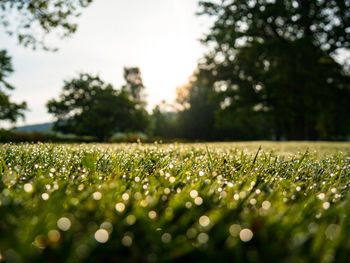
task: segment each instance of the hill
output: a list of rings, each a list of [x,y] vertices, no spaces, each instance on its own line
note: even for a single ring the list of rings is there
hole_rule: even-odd
[[[48,133],[52,132],[53,127],[54,123],[52,122],[48,122],[50,123],[45,123],[30,125],[21,126],[14,129],[14,131],[19,132],[36,133]]]

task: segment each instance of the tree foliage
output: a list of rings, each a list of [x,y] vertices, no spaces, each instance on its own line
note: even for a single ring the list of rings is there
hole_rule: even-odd
[[[49,49],[45,43],[45,38],[50,32],[54,31],[59,37],[63,38],[69,36],[75,32],[77,28],[74,18],[80,15],[80,9],[88,6],[93,0],[70,0],[66,1],[60,0],[2,0],[0,3],[0,23],[5,29],[7,34],[16,36],[19,44],[30,47],[35,48],[38,46],[45,49]]]
[[[14,122],[20,117],[24,118],[24,111],[27,107],[25,102],[19,103],[11,102],[9,96],[6,92],[6,90],[12,90],[15,88],[11,84],[7,82],[6,78],[13,72],[11,61],[11,57],[8,56],[6,50],[0,50],[0,120],[8,120]]]
[[[66,81],[61,94],[58,100],[52,99],[47,103],[48,111],[56,117],[55,129],[64,133],[71,133],[84,136],[93,136],[101,141],[105,141],[116,132],[141,131],[145,129],[148,123],[146,110],[136,108],[135,102],[131,101],[125,92],[113,89],[112,85],[104,83],[98,76],[92,76],[88,74],[80,74],[79,78]]]
[[[270,39],[271,41],[292,42],[307,39],[314,46],[321,47],[324,52],[330,54],[341,48],[350,48],[350,2],[347,0],[287,0],[283,1],[271,0],[222,0],[220,4],[213,1],[200,1],[200,6],[203,8],[199,14],[203,14],[215,17],[215,22],[211,30],[206,39],[216,41],[218,45],[229,44],[232,46],[239,47],[242,40],[246,40],[250,43],[256,41],[261,42],[265,42]]]
[[[176,112],[172,106],[168,104],[163,100],[160,104],[156,105],[152,112],[151,119],[150,131],[150,135],[154,137],[160,137],[166,139],[170,139],[181,138],[181,128],[182,128],[179,124],[179,117],[178,112]]]
[[[203,41],[213,47],[212,51],[206,56],[205,64],[214,72],[219,95],[225,106],[219,114],[223,116],[225,111],[238,115],[244,112],[249,116],[259,115],[261,119],[273,129],[273,134],[278,139],[282,137],[293,139],[343,138],[349,133],[349,119],[346,101],[350,100],[350,76],[334,58],[339,48],[350,49],[350,2],[346,0],[314,0],[306,1],[298,0],[278,1],[272,0],[260,1],[224,0],[219,3],[215,1],[200,1],[201,10],[200,15],[207,15],[213,17],[214,23],[210,31]]]
[[[2,0],[0,3],[0,25],[8,35],[16,35],[18,43],[26,47],[31,47],[34,49],[39,46],[45,50],[57,50],[54,48],[49,48],[45,43],[45,37],[54,30],[61,37],[66,37],[74,33],[77,27],[76,23],[74,23],[73,18],[79,16],[79,8],[87,7],[93,0],[70,0],[66,1],[58,0]],[[0,119],[15,122],[20,117],[24,117],[24,111],[26,108],[26,103],[24,102],[17,104],[10,101],[9,96],[4,90],[7,89],[13,90],[14,88],[4,79],[13,71],[10,57],[8,57],[5,50],[0,50]]]
[[[179,126],[181,127],[182,137],[193,140],[212,140],[217,138],[215,123],[215,113],[219,106],[218,102],[215,99],[213,91],[214,76],[210,70],[203,68],[193,74],[188,84],[182,87],[183,90],[178,90],[177,95],[177,101],[183,105],[183,109],[179,114]]]
[[[143,107],[146,105],[144,90],[145,90],[145,86],[144,86],[141,74],[141,70],[137,67],[124,67],[124,77],[126,84],[122,87],[123,91],[124,91],[131,96],[132,100],[138,104]]]

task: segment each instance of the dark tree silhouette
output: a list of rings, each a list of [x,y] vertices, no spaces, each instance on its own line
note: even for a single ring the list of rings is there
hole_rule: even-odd
[[[14,35],[17,37],[18,43],[27,47],[31,47],[35,49],[38,46],[48,50],[56,50],[48,47],[45,43],[45,37],[52,32],[55,32],[61,38],[67,37],[74,33],[77,29],[77,25],[73,19],[80,15],[80,9],[88,6],[93,0],[67,0],[69,1],[55,0],[2,0],[0,3],[0,23],[8,35]]]
[[[13,71],[11,61],[11,57],[8,56],[5,50],[0,51],[0,52],[0,120],[8,120],[14,122],[20,117],[24,118],[24,111],[26,108],[26,102],[18,103],[11,102],[9,96],[6,92],[6,90],[12,90],[15,88],[5,80]]]
[[[88,74],[81,74],[79,78],[66,81],[61,94],[58,100],[53,99],[47,103],[48,111],[54,115],[57,119],[54,128],[58,131],[65,133],[71,133],[84,136],[94,136],[100,141],[107,141],[110,136],[117,132],[137,131],[141,131],[145,130],[148,124],[147,113],[144,109],[136,109],[136,105],[125,92],[116,90],[109,84],[104,83],[98,76],[92,76]]]
[[[0,0],[0,25],[8,35],[17,37],[18,43],[26,47],[31,47],[35,50],[38,46],[46,50],[54,51],[58,48],[50,48],[45,43],[45,37],[54,31],[62,38],[67,37],[74,33],[77,28],[77,24],[72,20],[80,14],[78,9],[87,7],[93,0],[71,0],[67,1],[57,0]],[[15,122],[19,116],[24,118],[24,110],[26,107],[26,103],[17,104],[9,101],[9,96],[5,93],[4,89],[14,89],[14,87],[8,84],[5,80],[8,74],[13,72],[11,62],[11,58],[6,54],[6,50],[0,50],[0,119]]]
[[[350,122],[347,103],[350,99],[350,75],[333,57],[340,48],[350,49],[350,2],[346,0],[337,1],[333,0],[318,0],[258,1],[228,0],[226,1],[200,1],[201,10],[200,15],[207,15],[213,17],[214,23],[210,31],[203,41],[214,47],[207,56],[204,64],[215,73],[216,83],[223,87],[219,92],[223,101],[225,101],[225,111],[237,116],[241,111],[250,116],[257,114],[273,127],[275,137],[279,139],[283,137],[290,139],[328,139],[345,138],[349,133],[349,126]]]
[[[122,88],[123,90],[131,96],[132,100],[143,107],[146,105],[144,90],[145,88],[142,78],[140,69],[137,67],[124,67],[124,78],[126,82],[126,83]]]
[[[177,90],[177,102],[182,105],[183,110],[179,112],[179,116],[178,120],[182,133],[182,137],[193,140],[211,140],[216,139],[215,118],[215,112],[220,106],[213,96],[213,85],[214,81],[212,71],[203,69],[202,70],[195,72],[191,78],[188,84],[183,86]]]

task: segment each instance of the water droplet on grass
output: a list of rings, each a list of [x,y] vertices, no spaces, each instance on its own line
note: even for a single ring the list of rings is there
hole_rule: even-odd
[[[102,198],[102,194],[99,192],[94,192],[93,195],[93,199],[96,200],[100,200]]]
[[[210,222],[210,220],[208,216],[204,215],[199,218],[199,223],[202,227],[206,227],[209,226]]]
[[[196,190],[192,190],[190,191],[190,195],[192,198],[196,198],[198,196],[198,192]]]
[[[239,235],[241,240],[241,241],[245,242],[249,242],[252,238],[253,237],[253,233],[250,229],[246,228],[241,230]]]
[[[24,191],[29,193],[30,192],[34,191],[33,190],[33,188],[32,184],[28,183],[26,183],[23,188],[24,188]]]
[[[106,243],[108,241],[109,237],[109,233],[104,229],[100,229],[96,231],[94,235],[96,241],[100,243]]]
[[[57,226],[61,231],[65,231],[69,230],[71,226],[71,222],[69,218],[65,217],[60,218],[57,222]]]
[[[203,244],[207,243],[209,239],[209,237],[207,233],[200,233],[197,238],[198,243]]]
[[[120,202],[116,204],[115,207],[116,211],[121,212],[123,212],[125,209],[125,204]]]
[[[172,239],[172,238],[171,234],[167,233],[164,233],[161,237],[162,242],[165,243],[170,243]]]

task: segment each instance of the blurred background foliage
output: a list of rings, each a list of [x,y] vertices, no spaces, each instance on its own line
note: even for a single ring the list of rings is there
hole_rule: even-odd
[[[350,71],[348,62],[337,59],[338,51],[350,51],[350,3],[346,0],[322,0],[254,1],[227,0],[229,1],[199,1],[198,15],[210,17],[213,22],[209,31],[201,40],[208,48],[187,84],[177,88],[177,100],[172,104],[161,103],[150,112],[146,111],[146,88],[142,81],[141,69],[137,67],[125,67],[124,72],[125,84],[117,91],[97,77],[83,72],[79,78],[71,80],[70,95],[61,95],[60,99],[48,102],[48,110],[56,117],[55,129],[60,132],[74,134],[78,136],[91,136],[100,141],[108,141],[117,133],[137,133],[148,138],[178,139],[211,141],[216,140],[348,140],[350,135],[350,117],[348,103],[350,99]],[[4,14],[10,10],[17,10],[24,19],[39,24],[42,30],[42,37],[60,28],[65,33],[61,36],[68,36],[75,32],[77,26],[74,19],[79,15],[79,10],[88,6],[91,1],[5,1],[1,2],[2,13],[1,20],[4,28],[11,28]],[[24,114],[25,104],[10,103],[8,96],[2,90],[11,86],[4,80],[12,70],[9,56],[3,50],[0,56],[0,83],[5,84],[1,86],[1,119],[14,121]],[[19,23],[17,35],[20,44],[27,46],[46,48],[44,39],[30,33],[31,25],[27,23]],[[84,90],[84,96],[78,92],[80,85],[87,85],[84,81],[98,81],[96,88]],[[81,95],[88,99],[79,101],[74,98]],[[68,92],[69,81],[64,84],[63,90]],[[84,76],[91,79],[83,80]],[[14,32],[9,29],[9,35]]]

